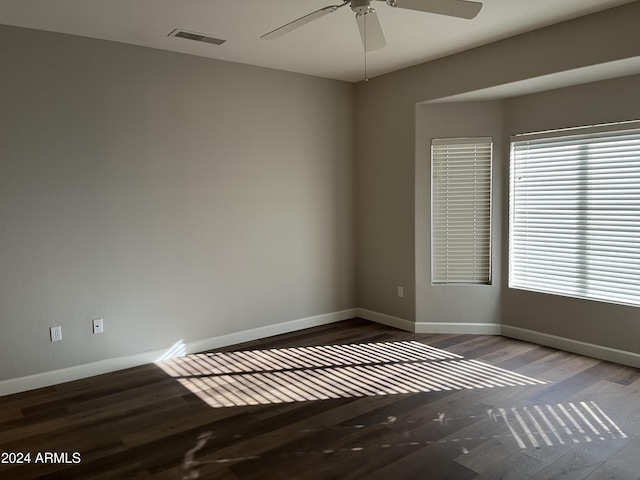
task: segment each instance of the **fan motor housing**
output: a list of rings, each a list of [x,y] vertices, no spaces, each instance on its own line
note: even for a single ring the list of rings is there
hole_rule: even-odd
[[[357,13],[358,14],[365,14],[373,10],[371,6],[370,5],[370,0],[352,0],[350,6],[353,12]]]

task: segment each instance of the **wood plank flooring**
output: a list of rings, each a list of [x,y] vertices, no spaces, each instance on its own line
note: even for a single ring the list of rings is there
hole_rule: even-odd
[[[0,461],[12,462],[16,459],[8,452],[30,454],[31,464],[0,463],[0,478],[93,479],[351,479],[577,479],[640,480],[640,370],[496,336],[413,334],[356,319],[221,349],[204,355],[150,365],[0,398]]]

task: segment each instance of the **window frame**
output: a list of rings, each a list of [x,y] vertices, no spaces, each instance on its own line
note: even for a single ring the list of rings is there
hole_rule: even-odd
[[[472,286],[493,285],[493,257],[492,253],[493,243],[492,233],[493,217],[493,158],[494,146],[493,137],[484,136],[480,137],[460,137],[432,138],[431,143],[430,171],[431,175],[431,269],[430,276],[432,286]],[[473,219],[469,220],[474,231],[473,245],[474,257],[480,249],[480,255],[486,253],[486,262],[473,260],[474,268],[464,273],[473,272],[466,278],[456,279],[457,274],[449,275],[448,271],[454,264],[456,259],[451,261],[438,259],[439,253],[436,249],[445,248],[449,252],[450,246],[455,250],[454,242],[449,242],[448,235],[444,245],[440,242],[441,236],[437,232],[438,216],[443,213],[440,205],[437,169],[441,166],[438,161],[438,148],[465,148],[466,146],[473,147],[476,152],[473,157],[476,161],[480,159],[486,161],[486,165],[481,167],[475,167],[476,171],[471,173],[477,181],[484,182],[484,188],[483,193],[479,193],[483,187],[474,190],[474,195],[486,195],[485,202],[479,207],[486,209],[486,215],[473,213]],[[475,229],[481,222],[484,218],[486,240],[479,245],[475,237]],[[481,272],[476,274],[476,263],[484,263]],[[444,263],[447,274],[442,274],[436,271]],[[478,171],[486,170],[486,176],[479,175]],[[489,151],[483,153],[478,153],[479,148]],[[465,160],[471,162],[471,156]]]
[[[633,294],[635,285],[640,292],[640,278],[630,279],[628,292],[615,273],[629,268],[623,260],[625,245],[616,245],[620,236],[635,231],[640,238],[640,217],[634,226],[633,214],[628,218],[615,214],[630,208],[640,214],[640,121],[630,121],[512,135],[510,143],[508,271],[508,288],[573,298],[640,307],[640,294]],[[551,200],[554,192],[558,203],[555,207],[557,217],[566,212],[566,220],[572,227],[556,226],[559,222],[540,203]],[[546,229],[547,239],[560,238],[555,245],[549,245],[546,255],[535,251],[544,247]],[[540,163],[528,163],[528,174],[523,171],[527,155]],[[534,153],[524,154],[525,143],[536,149]],[[619,186],[633,183],[637,177],[639,185],[634,189]],[[570,153],[555,156],[555,152],[563,148]],[[632,148],[628,151],[622,147],[623,142],[629,142]],[[570,243],[576,244],[571,261]],[[545,264],[551,265],[549,269],[553,274],[542,270]],[[578,164],[578,168],[565,167],[572,162]],[[523,221],[519,215],[527,213],[529,218]],[[640,252],[631,261],[640,262]],[[530,203],[528,210],[519,206],[524,203]],[[528,183],[517,191],[524,178]],[[544,218],[550,218],[550,224],[543,223]],[[525,189],[529,194],[524,201]],[[569,278],[570,274],[574,277],[572,284]],[[571,200],[576,206],[570,208]],[[630,243],[632,250],[637,247]]]

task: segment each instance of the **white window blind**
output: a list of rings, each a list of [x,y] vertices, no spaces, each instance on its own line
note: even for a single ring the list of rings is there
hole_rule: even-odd
[[[432,283],[437,284],[454,284],[458,283],[491,284],[491,177],[492,139],[488,137],[473,138],[433,139],[432,144]]]
[[[509,287],[639,306],[640,302],[640,124],[633,122],[625,125],[603,126],[512,137],[511,147],[510,248]]]

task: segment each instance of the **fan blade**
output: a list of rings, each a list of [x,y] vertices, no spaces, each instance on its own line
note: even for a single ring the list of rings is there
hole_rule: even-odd
[[[399,8],[407,9],[450,16],[467,19],[472,19],[476,17],[482,8],[482,3],[472,1],[460,0],[395,0],[395,5]]]
[[[373,51],[385,47],[387,44],[376,12],[373,9],[366,13],[357,14],[356,18],[363,44],[366,51]]]
[[[276,29],[260,37],[263,39],[275,39],[281,37],[281,36],[307,24],[328,14],[335,12],[338,7],[336,6],[328,6],[299,18]]]

